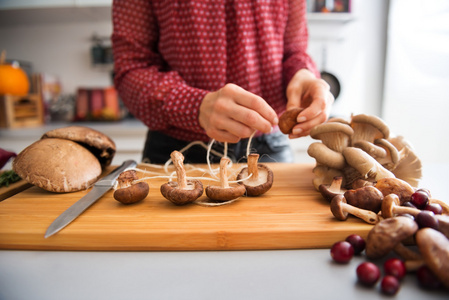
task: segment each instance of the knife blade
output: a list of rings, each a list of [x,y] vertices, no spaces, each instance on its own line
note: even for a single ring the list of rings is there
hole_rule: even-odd
[[[113,170],[110,174],[107,175],[95,183],[91,191],[88,193],[62,213],[59,217],[56,218],[48,228],[45,234],[45,239],[60,231],[74,220],[105,194],[108,191],[114,186],[116,180],[120,174],[128,168],[132,168],[137,166],[137,163],[133,160],[127,160],[122,163],[122,165]]]

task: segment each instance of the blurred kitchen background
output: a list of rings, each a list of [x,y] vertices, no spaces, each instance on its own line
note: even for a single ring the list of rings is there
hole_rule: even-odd
[[[448,162],[449,136],[449,49],[449,0],[378,0],[374,1],[354,0],[308,0],[308,14],[310,38],[309,51],[321,70],[334,75],[340,86],[332,112],[333,116],[349,118],[351,114],[367,113],[380,116],[387,122],[394,134],[403,136],[413,144],[418,155],[424,163]],[[129,117],[122,106],[116,107],[117,96],[112,87],[112,60],[109,38],[112,32],[111,15],[111,0],[0,0],[0,50],[6,50],[8,61],[17,60],[28,73],[38,74],[45,102],[46,113],[43,117],[44,126],[14,126],[0,130],[0,147],[19,151],[39,137],[41,132],[65,122],[82,121],[112,136],[118,145],[120,155],[116,161],[132,156],[139,160],[146,131],[143,125]],[[100,102],[97,114],[88,111],[80,104],[75,111],[74,106],[77,101],[95,101],[96,97],[110,100],[110,110],[103,110]],[[307,146],[313,141],[309,138],[291,141],[297,153],[297,162],[315,162],[306,155]]]

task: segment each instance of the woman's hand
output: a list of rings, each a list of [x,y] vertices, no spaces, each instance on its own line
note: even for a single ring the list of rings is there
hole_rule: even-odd
[[[334,101],[334,98],[330,91],[330,87],[324,80],[316,78],[314,74],[308,70],[302,69],[295,74],[289,83],[286,90],[287,100],[287,109],[294,107],[299,107],[306,108],[298,115],[297,120],[298,124],[293,127],[292,134],[288,135],[291,139],[309,135],[312,128],[326,121],[329,116],[331,107]]]
[[[271,132],[273,126],[278,125],[278,120],[277,115],[265,100],[258,96],[249,92],[234,84],[227,84],[217,91],[209,93],[205,96],[200,106],[199,121],[208,136],[220,142],[236,143],[242,138],[248,138],[256,130],[266,133]]]

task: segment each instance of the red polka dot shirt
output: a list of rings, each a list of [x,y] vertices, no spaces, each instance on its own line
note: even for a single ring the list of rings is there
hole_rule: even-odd
[[[298,70],[306,68],[318,75],[315,64],[307,53],[308,35],[306,19],[306,1],[300,0],[260,0],[256,1],[244,0],[192,1],[177,0],[163,1],[136,0],[113,0],[113,32],[112,37],[115,75],[114,82],[122,100],[133,115],[147,125],[149,129],[159,131],[175,138],[187,141],[201,140],[208,142],[209,138],[199,124],[198,117],[201,101],[208,92],[217,90],[227,83],[234,83],[266,100],[278,114],[282,113],[286,105],[285,88],[289,81]]]

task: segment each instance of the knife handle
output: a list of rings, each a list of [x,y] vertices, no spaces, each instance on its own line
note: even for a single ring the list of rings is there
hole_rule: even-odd
[[[136,161],[132,160],[126,160],[120,166],[115,169],[109,174],[104,177],[95,183],[95,186],[107,186],[112,187],[115,183],[115,181],[122,172],[129,168],[133,168],[137,166],[137,165]]]

